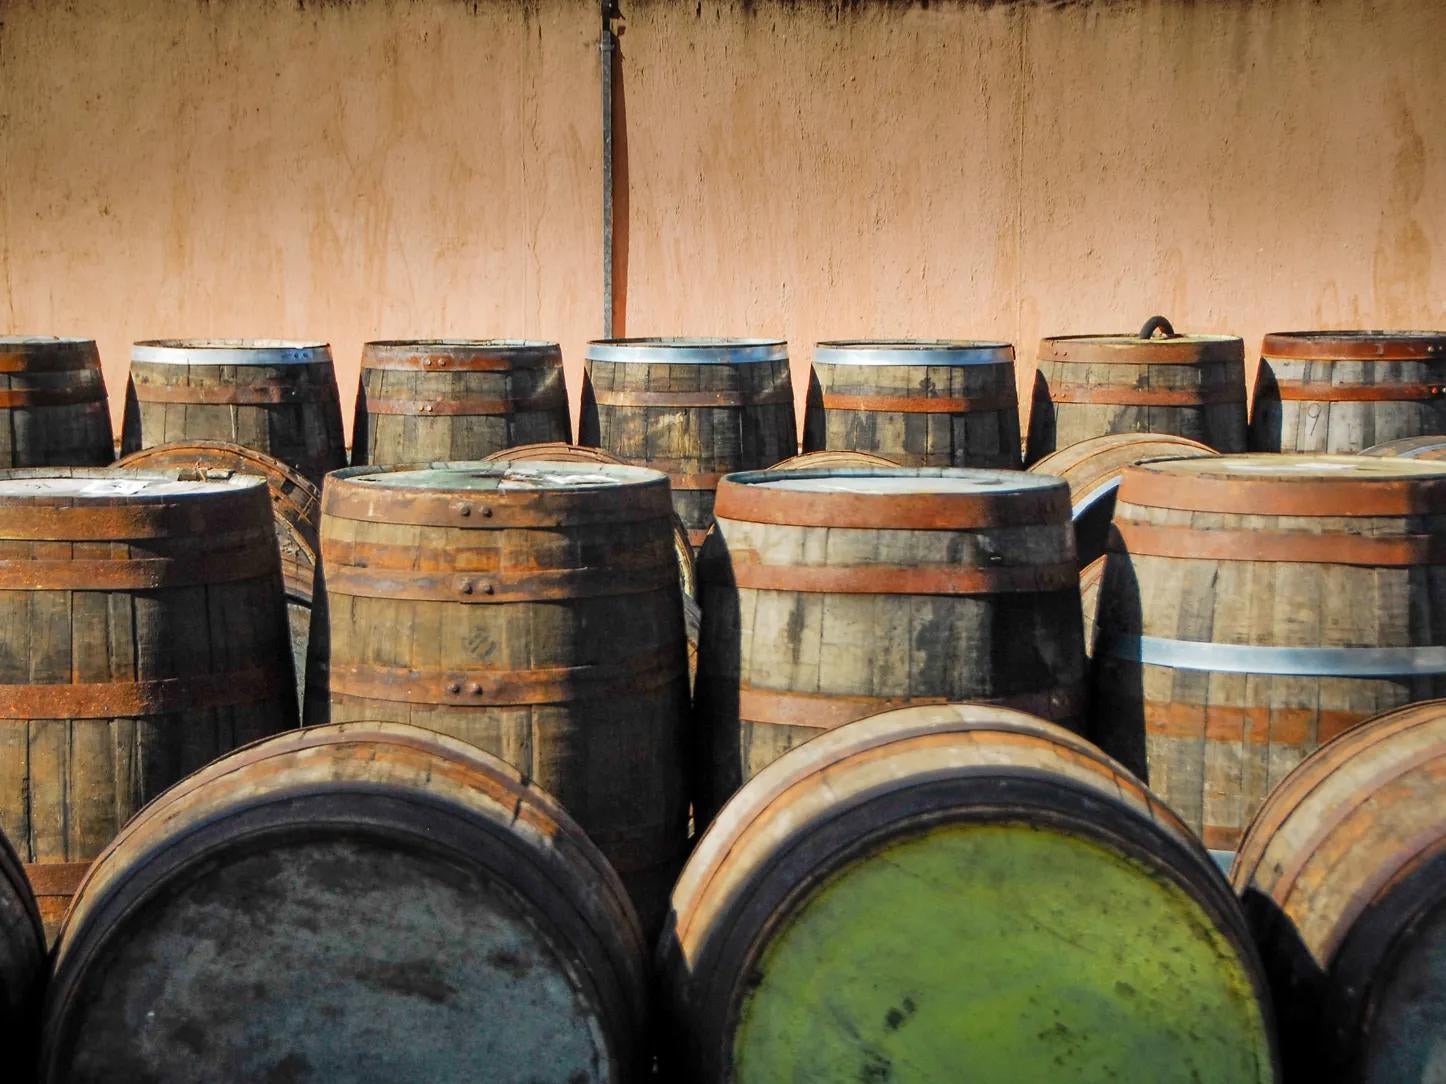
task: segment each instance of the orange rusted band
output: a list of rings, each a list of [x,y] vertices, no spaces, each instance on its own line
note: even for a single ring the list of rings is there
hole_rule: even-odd
[[[670,551],[665,562],[657,562],[651,568],[627,569],[612,566],[588,568],[514,572],[412,572],[378,567],[338,565],[328,561],[325,567],[326,590],[333,595],[370,598],[452,602],[462,604],[499,604],[633,595],[671,588],[678,583],[677,567]]]
[[[1237,851],[1244,836],[1245,823],[1236,827],[1211,825],[1202,825],[1200,832],[1201,840],[1207,848],[1213,850]]]
[[[947,415],[1010,409],[1017,407],[1017,397],[1011,386],[1009,391],[980,396],[946,398],[942,397],[900,397],[827,393],[823,394],[823,405],[827,410],[858,411],[880,413],[918,413]]]
[[[760,688],[741,683],[738,690],[738,714],[741,721],[759,724],[797,726],[818,729],[832,729],[858,719],[898,707],[962,702],[1010,707],[1052,719],[1066,718],[1082,713],[1085,702],[1082,689],[1060,687],[999,697],[892,697],[800,692]]]
[[[323,384],[265,383],[252,383],[232,385],[165,385],[133,381],[137,402],[191,405],[274,405],[310,402],[329,402],[336,396],[335,387]]]
[[[74,896],[93,862],[79,862],[37,862],[24,864],[24,870],[32,888],[37,896]]]
[[[246,500],[211,500],[199,495],[195,500],[172,503],[124,503],[125,497],[117,497],[114,504],[103,497],[88,498],[80,505],[46,504],[18,501],[7,506],[5,519],[0,525],[0,539],[22,541],[124,541],[220,535],[271,523],[270,502],[260,514],[256,505]]]
[[[98,354],[91,343],[81,350],[62,347],[58,349],[40,349],[29,351],[8,351],[0,346],[0,373],[46,373],[94,370],[99,377],[100,367]]]
[[[101,405],[105,403],[104,389],[98,386],[73,386],[64,388],[47,389],[33,388],[20,388],[0,389],[0,408],[41,407],[72,405],[86,403]]]
[[[530,348],[524,348],[509,352],[475,352],[471,349],[462,349],[455,352],[411,352],[375,351],[364,346],[361,366],[363,378],[371,371],[472,372],[491,372],[508,373],[516,371],[531,370],[552,366],[561,372],[561,356],[559,351]]]
[[[250,548],[218,554],[213,552],[173,558],[137,558],[56,560],[52,559],[0,559],[0,590],[47,591],[74,591],[107,590],[134,591],[236,582],[263,577],[277,572],[279,566],[277,549],[269,534]]]
[[[1173,701],[1145,700],[1144,707],[1147,735],[1153,738],[1299,747],[1328,740],[1363,721],[1368,713],[1283,707],[1200,705]]]
[[[1242,340],[1230,338],[1202,340],[1188,337],[1139,339],[1131,336],[1064,336],[1041,340],[1037,355],[1040,364],[1131,365],[1176,365],[1243,364],[1244,346]]]
[[[1314,361],[1369,361],[1418,360],[1436,358],[1446,361],[1446,334],[1434,335],[1394,336],[1389,331],[1378,334],[1364,335],[1317,333],[1271,333],[1263,339],[1262,354],[1266,360],[1273,358]]]
[[[1118,503],[1192,511],[1279,516],[1331,517],[1399,516],[1421,514],[1446,514],[1446,478],[1387,480],[1250,478],[1191,474],[1188,478],[1144,466],[1125,469],[1118,497]]]
[[[1070,519],[1068,489],[1062,481],[1057,488],[998,494],[865,494],[808,492],[770,488],[725,480],[718,486],[715,516],[720,519],[793,526],[915,530],[945,530],[1062,523]]]
[[[689,543],[695,550],[702,546],[709,532],[707,528],[703,529],[687,529],[687,535]]]
[[[366,397],[366,412],[373,415],[434,416],[502,416],[523,412],[567,409],[564,393],[560,389],[553,393],[523,398],[459,398],[411,399]]]
[[[730,555],[734,584],[742,589],[816,593],[912,595],[959,595],[1051,591],[1078,586],[1078,567],[1073,561],[1026,566],[967,567],[960,565],[913,566],[871,565],[820,567],[764,564],[757,562],[755,553],[733,551]]]
[[[360,478],[329,477],[323,495],[323,516],[371,522],[476,529],[498,529],[516,527],[558,528],[613,523],[629,523],[660,516],[671,521],[672,509],[662,478],[620,486],[602,495],[595,491],[539,490],[506,492],[488,491],[465,492],[413,490],[366,485]]]
[[[1200,406],[1227,403],[1245,403],[1244,384],[1208,384],[1193,388],[1134,388],[1104,385],[1056,382],[1050,384],[1047,391],[1038,385],[1035,398],[1062,404],[1086,404],[1164,406]]]
[[[794,395],[788,386],[774,388],[755,396],[748,396],[738,391],[643,391],[593,390],[595,403],[600,406],[645,407],[724,408],[742,408],[765,405],[792,404]]]
[[[294,691],[283,686],[277,667],[253,667],[246,670],[134,682],[0,685],[0,719],[68,719],[146,716],[231,706],[272,700],[284,692],[294,696]]]
[[[422,670],[364,665],[331,665],[320,679],[333,698],[339,697],[394,702],[479,708],[562,703],[618,697],[649,690],[678,679],[686,680],[686,665],[681,636],[678,643],[663,650],[601,664],[559,668],[443,670]]]
[[[668,472],[669,482],[672,489],[683,491],[714,491],[726,472],[712,473],[676,473]],[[639,462],[638,465],[646,466],[646,462]]]
[[[1429,401],[1446,396],[1446,386],[1439,384],[1337,384],[1327,382],[1311,382],[1277,381],[1273,386],[1265,385],[1260,392],[1268,398],[1273,394],[1282,401],[1356,402]]]
[[[1446,535],[1415,534],[1391,537],[1373,537],[1338,533],[1325,535],[1302,532],[1224,529],[1139,524],[1118,516],[1114,524],[1119,541],[1111,540],[1110,551],[1185,559],[1349,565],[1371,567],[1407,567],[1446,564]]]

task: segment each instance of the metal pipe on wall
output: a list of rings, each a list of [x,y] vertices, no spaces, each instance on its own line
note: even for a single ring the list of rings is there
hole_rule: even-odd
[[[614,338],[614,291],[613,284],[614,262],[613,211],[614,201],[613,119],[614,59],[616,52],[616,37],[612,28],[612,20],[620,15],[615,0],[601,0],[601,27],[600,42],[601,66],[603,170],[603,338]]]

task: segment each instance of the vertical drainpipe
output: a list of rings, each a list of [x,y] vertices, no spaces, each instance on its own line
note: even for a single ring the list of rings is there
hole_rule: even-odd
[[[613,282],[614,260],[613,214],[614,194],[613,145],[613,67],[616,48],[616,41],[611,22],[618,14],[615,0],[601,0],[601,32],[600,36],[602,112],[603,173],[603,338],[614,338],[614,295]]]

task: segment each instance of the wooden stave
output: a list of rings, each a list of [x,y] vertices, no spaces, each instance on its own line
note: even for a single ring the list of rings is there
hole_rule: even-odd
[[[65,663],[66,680],[52,683],[31,681],[17,672],[18,682],[4,687],[8,724],[23,723],[33,745],[35,725],[65,723],[71,745],[78,724],[88,733],[101,726],[116,727],[140,727],[177,726],[180,732],[152,739],[153,751],[159,743],[169,757],[150,757],[130,782],[118,778],[123,767],[101,756],[101,778],[66,782],[64,793],[83,793],[107,785],[116,788],[113,813],[117,828],[129,814],[210,755],[190,746],[202,722],[214,722],[217,748],[223,752],[239,732],[245,741],[274,730],[273,714],[293,727],[297,722],[295,694],[281,691],[293,685],[288,651],[268,659],[269,635],[261,629],[253,631],[251,644],[227,646],[230,662],[223,664],[192,659],[188,672],[177,673],[175,661],[154,649],[142,666],[140,642],[128,640],[133,664],[151,678],[133,687],[138,691],[163,684],[166,678],[192,683],[195,692],[149,702],[127,703],[133,684],[125,679],[75,684],[76,674],[94,671],[98,662],[117,665],[104,654]],[[93,497],[79,503],[68,497],[0,498],[0,506],[28,513],[12,522],[10,533],[74,539],[74,546],[91,545],[86,523],[105,521],[109,535],[138,536],[141,553],[117,560],[108,555],[104,563],[127,566],[170,550],[184,558],[188,551],[207,554],[202,563],[226,569],[244,560],[246,565],[238,576],[218,575],[216,582],[153,587],[86,589],[83,570],[48,587],[37,579],[30,592],[3,592],[7,596],[27,594],[37,602],[106,594],[107,614],[113,602],[128,600],[131,617],[121,623],[127,630],[142,604],[151,614],[195,612],[197,590],[203,591],[201,611],[211,591],[222,592],[222,607],[240,600],[269,609],[268,597],[280,598],[280,575],[268,501],[259,483],[219,493],[191,494],[189,501],[138,502],[126,497]],[[84,818],[63,813],[59,858],[35,855],[33,845],[26,848],[26,873],[37,885],[47,935],[54,932],[92,852],[101,845],[95,838],[88,843],[70,839],[70,830],[96,812],[92,808]],[[23,712],[24,699],[11,702],[11,691],[53,686],[58,690],[84,691],[82,714],[58,719]],[[112,480],[115,468],[39,468],[0,472],[0,478],[66,477]],[[33,801],[41,786],[30,777],[8,781],[23,786],[23,798],[6,812],[6,830],[15,831],[10,816],[23,817],[28,840],[38,815]],[[26,565],[25,548],[48,547],[56,543],[0,541],[8,563]],[[228,686],[213,680],[217,665],[228,665],[245,680]],[[82,627],[67,607],[64,629],[74,649]],[[70,776],[83,761],[73,748],[56,770]],[[65,514],[58,530],[46,528],[42,514],[47,509]],[[231,636],[218,637],[213,626],[209,635],[212,647]],[[220,704],[207,701],[217,690],[223,694]],[[25,530],[33,521],[42,523],[39,532]],[[165,477],[165,472],[148,471],[147,478]],[[237,692],[248,689],[255,694],[250,700]],[[147,629],[158,622],[154,615],[146,619]],[[107,701],[105,689],[119,699]],[[111,553],[105,542],[94,544]],[[43,850],[55,849],[51,840]]]
[[[675,1066],[695,1079],[729,1080],[726,1028],[736,1020],[727,1003],[752,982],[760,945],[782,921],[781,914],[832,869],[816,860],[805,875],[787,849],[831,819],[843,820],[849,805],[878,798],[882,787],[923,795],[923,787],[902,771],[865,789],[851,780],[845,769],[851,757],[944,734],[996,736],[1042,740],[1074,774],[1095,773],[1100,781],[1086,788],[1107,797],[1108,811],[1147,826],[1154,847],[1168,856],[1171,874],[1206,903],[1251,971],[1257,998],[1269,1017],[1267,992],[1247,926],[1213,861],[1185,825],[1137,780],[1084,739],[1032,715],[995,705],[953,703],[898,708],[860,719],[785,755],[765,768],[728,802],[698,843],[675,889],[672,915],[656,954],[664,1001],[674,1025],[671,1055]],[[962,791],[966,802],[980,802],[984,775],[1002,770],[998,761],[979,761],[978,780]],[[873,827],[866,820],[839,834],[832,845],[839,854],[859,845],[858,834]],[[810,788],[826,792],[830,801],[822,813],[796,800]],[[1087,826],[1105,831],[1097,811]]]
[[[1101,555],[1082,569],[1080,573],[1080,587],[1083,624],[1084,649],[1087,658],[1092,657],[1094,650],[1095,626],[1100,590],[1103,578],[1106,557]]]
[[[1409,954],[1417,921],[1440,908],[1446,861],[1446,827],[1435,800],[1446,757],[1446,700],[1428,700],[1381,713],[1320,747],[1277,786],[1254,818],[1231,872],[1231,885],[1240,895],[1271,979],[1288,1071],[1302,1079],[1365,1080],[1382,1003],[1405,953]],[[1369,1079],[1380,1079],[1379,1065]]]
[[[1198,441],[1223,453],[1246,451],[1247,432],[1243,342],[1229,336],[1178,336],[1161,340],[1119,336],[1073,336],[1046,338],[1040,343],[1027,446],[1027,463],[1096,436],[1127,433],[1167,433]],[[1097,397],[1112,388],[1124,397],[1137,390],[1152,389],[1178,401],[1153,405],[1058,401],[1051,388],[1065,383],[1089,385]],[[1071,365],[1089,366],[1084,378],[1071,378]]]
[[[1360,454],[1375,457],[1398,457],[1429,460],[1437,460],[1446,459],[1446,437],[1435,435],[1423,435],[1384,442],[1363,450]]]
[[[221,439],[245,445],[287,463],[318,487],[327,472],[346,466],[340,399],[329,347],[324,344],[306,344],[306,354],[317,359],[266,364],[236,364],[131,360],[121,438],[122,455],[176,440]],[[275,389],[277,401],[223,405],[219,401],[229,395],[245,396],[248,389]],[[137,344],[137,348],[155,346],[181,351],[204,352],[206,339],[173,343]],[[285,437],[274,430],[277,419],[289,420],[292,431]],[[195,404],[188,403],[179,387],[195,387]],[[185,385],[171,382],[179,374],[185,377]],[[243,439],[243,431],[259,434],[253,439]],[[248,349],[244,340],[237,349]],[[258,345],[258,351],[272,348]]]
[[[719,477],[733,471],[762,469],[796,452],[798,439],[789,361],[780,351],[769,351],[763,360],[734,361],[720,346],[719,361],[688,364],[653,361],[586,360],[578,443],[602,448],[625,463],[662,470],[670,475],[675,509],[686,526],[694,549],[700,547],[713,517],[713,496]],[[597,392],[623,394],[650,391],[655,380],[674,393],[716,394],[728,401],[714,406],[645,407],[613,406],[599,401]],[[665,457],[649,451],[650,433],[682,419],[695,434],[706,427],[713,440],[711,451],[698,445],[701,438]],[[641,410],[637,431],[627,432],[627,418]],[[737,447],[729,440],[718,441],[731,430],[737,435]]]
[[[569,719],[607,712],[610,701],[624,700],[623,689],[570,696],[536,703],[509,700],[503,692],[479,701],[407,702],[398,690],[397,696],[337,691],[331,678],[334,662],[329,610],[338,593],[334,584],[337,565],[328,564],[328,543],[338,510],[361,477],[408,468],[362,467],[335,473],[323,497],[323,545],[317,604],[313,608],[307,670],[308,685],[303,712],[306,725],[329,721],[350,722],[368,718],[415,724],[470,740],[469,726],[497,715],[501,745],[510,747],[508,713],[532,712],[530,727],[549,726],[544,710]],[[589,811],[572,808],[571,793],[579,787],[578,779],[569,784],[545,763],[518,764],[564,803],[604,850],[632,892],[646,929],[657,928],[672,878],[686,850],[686,804],[682,751],[666,749],[661,741],[655,755],[678,760],[675,769],[664,773],[663,828],[640,826],[632,839],[628,828],[601,824]],[[552,493],[539,495],[547,504],[536,516],[528,510],[536,495],[515,494],[509,499],[491,499],[483,513],[460,521],[449,515],[449,499],[444,497],[411,518],[410,522],[434,524],[439,538],[451,527],[467,525],[484,531],[494,509],[498,511],[493,523],[504,528],[508,502],[522,509],[522,518],[555,533],[567,525],[567,506],[583,513],[601,498]],[[650,719],[680,744],[689,700],[686,683],[681,693],[673,688],[671,653],[660,652],[661,669],[638,676],[627,688],[626,700],[637,701],[636,718]],[[627,519],[636,527],[658,519],[675,522],[660,476],[629,488],[647,498]],[[372,490],[368,495],[373,504],[394,509],[412,502],[404,490]],[[687,683],[687,606],[680,613],[684,642],[678,645],[677,662]],[[516,754],[490,745],[492,739],[480,734],[474,738],[485,751],[506,757]],[[526,666],[486,670],[490,673],[527,675]],[[350,598],[353,615],[373,600]],[[420,614],[431,603],[398,601]],[[348,513],[359,538],[369,527]],[[599,530],[584,513],[578,530]],[[628,672],[617,664],[609,671],[620,681]],[[616,521],[599,529],[613,536],[620,528]],[[520,751],[529,758],[535,742],[529,739]],[[528,607],[525,599],[510,605],[514,611]],[[374,526],[389,527],[378,511]],[[477,467],[473,464],[443,464],[434,466]],[[676,715],[677,727],[662,726]],[[369,620],[353,618],[352,624],[367,625]],[[455,542],[449,552],[457,553],[463,544]],[[668,592],[661,584],[652,594]],[[666,810],[677,804],[676,817]],[[641,792],[645,781],[634,779]],[[637,687],[645,679],[654,684]]]
[[[833,466],[871,466],[890,467],[902,465],[894,460],[876,453],[853,450],[830,449],[821,449],[806,452],[783,459],[767,468],[769,471],[810,469]]]
[[[729,663],[713,645],[731,643],[743,634],[732,626],[746,604],[761,606],[765,597],[826,600],[828,614],[836,615],[853,606],[870,606],[891,597],[896,608],[912,606],[908,593],[835,591],[760,589],[736,586],[729,551],[730,531],[755,552],[770,552],[790,531],[821,536],[838,529],[819,525],[830,518],[828,514],[796,516],[805,526],[772,526],[766,517],[751,522],[745,498],[756,493],[748,482],[772,472],[739,474],[725,480],[719,491],[720,515],[699,560],[703,616],[693,717],[702,760],[694,773],[699,779],[694,816],[705,825],[726,799],[760,767],[752,763],[755,754],[768,757],[762,746],[779,741],[787,750],[844,720],[911,703],[970,699],[960,679],[963,669],[955,666],[939,677],[940,688],[925,693],[911,688],[921,670],[915,655],[907,673],[895,675],[895,683],[910,685],[866,694],[846,688],[812,691],[792,688],[789,681],[754,684],[752,659]],[[1040,611],[1059,603],[1059,622],[1047,621],[1030,607],[1028,619],[1039,623],[1028,640],[1057,639],[1060,656],[1052,666],[1042,661],[1038,673],[1060,681],[1026,682],[1024,688],[987,697],[1018,706],[1025,704],[1065,725],[1081,725],[1083,718],[1083,650],[1077,669],[1068,664],[1070,635],[1078,625],[1067,603],[1079,588],[1073,577],[1067,589],[1038,592]],[[1047,525],[1063,516],[1065,490],[1062,486],[1041,487],[1041,494],[1006,494],[998,500],[999,509],[985,517],[1015,530],[1048,530]],[[839,717],[819,724],[823,729],[749,718],[740,698],[746,693],[751,697],[812,697]],[[890,511],[878,517],[897,538],[934,536],[942,540],[949,531],[933,522],[914,532],[906,515]],[[824,468],[807,471],[804,475],[863,474],[915,475],[972,473],[945,469]],[[853,504],[848,496],[832,497],[819,508],[832,507],[842,523]],[[936,568],[959,567],[960,558],[935,555]],[[1072,535],[1062,532],[1056,542],[1061,554],[1072,545]],[[952,620],[965,621],[958,597]],[[780,502],[780,508],[803,506],[802,500]],[[949,535],[958,538],[975,524],[967,524]],[[967,684],[978,685],[991,675],[977,675]],[[957,501],[965,509],[970,501]],[[775,551],[790,552],[789,545]]]
[[[606,1039],[615,1045],[621,1080],[632,1079],[641,1071],[646,992],[642,934],[628,898],[611,866],[555,799],[503,761],[461,740],[417,727],[385,722],[357,722],[305,728],[251,743],[193,773],[135,816],[93,865],[54,951],[53,980],[47,994],[42,1079],[65,1079],[47,1075],[59,1050],[67,1050],[61,1018],[117,925],[137,917],[139,905],[199,863],[215,862],[227,844],[244,846],[259,831],[275,833],[276,824],[242,827],[228,838],[227,819],[335,791],[356,793],[361,815],[368,799],[390,793],[411,800],[412,810],[390,810],[379,816],[343,816],[337,822],[360,833],[381,828],[411,835],[414,847],[452,854],[486,867],[529,903],[551,939],[567,942],[595,981],[600,1010],[619,1023]],[[396,769],[398,778],[373,786],[301,761],[303,757],[343,750],[348,745],[373,748],[372,764]],[[468,848],[428,827],[432,815],[447,813],[472,821]],[[278,821],[302,837],[321,820],[282,813]],[[305,774],[301,785],[283,778],[288,759]],[[409,760],[435,763],[437,770],[407,771]],[[265,776],[269,768],[282,777],[269,793]]]
[[[1441,397],[1446,381],[1446,334],[1376,331],[1271,333],[1264,338],[1255,383],[1249,438],[1252,451],[1356,452],[1385,443],[1446,431],[1446,404]],[[1357,384],[1381,386],[1395,384],[1401,388],[1400,399],[1353,401],[1351,388]],[[1304,385],[1282,395],[1280,383]],[[1316,424],[1323,413],[1326,424]],[[1333,383],[1343,390],[1331,391]]]
[[[815,360],[805,415],[805,445],[821,450],[856,450],[881,455],[902,466],[1016,469],[1021,467],[1019,416],[1012,347],[1007,349],[1011,360],[985,364],[957,365],[853,365]],[[863,401],[889,393],[895,398],[939,403],[945,400],[978,401],[965,409],[904,412],[881,400],[874,406]],[[971,429],[995,428],[992,442],[984,432],[983,447],[971,447]],[[826,399],[836,395],[860,401],[854,406],[831,406]],[[933,450],[936,442],[946,446],[943,451]],[[921,440],[928,446],[922,450],[915,447]],[[881,424],[887,430],[883,436],[877,430]]]
[[[1170,434],[1106,434],[1076,443],[1041,458],[1026,468],[1029,472],[1059,476],[1069,484],[1077,551],[1081,570],[1104,554],[1119,480],[1129,466],[1172,458],[1191,458],[1220,454],[1206,444]]]
[[[571,424],[560,350],[555,343],[532,342],[420,340],[369,342],[363,346],[361,372],[355,406],[351,465],[391,465],[429,461],[484,460],[505,449],[542,440],[565,442],[571,437]],[[523,409],[476,415],[505,418],[504,435],[476,432],[463,423],[469,415],[427,416],[420,399],[456,401],[469,398],[542,400]],[[390,424],[368,406],[378,397],[419,400],[415,409],[404,408],[394,413],[401,425]],[[531,387],[513,387],[519,381]]]
[[[105,382],[94,340],[39,338],[0,338],[0,397],[58,397],[72,402],[0,405],[0,469],[54,466],[107,466],[114,458],[114,443]],[[55,444],[56,433],[68,433],[69,438]]]
[[[1149,592],[1159,615],[1199,610],[1188,598],[1213,600],[1215,618],[1238,630],[1241,614],[1227,610],[1234,598],[1275,597],[1282,576],[1295,592],[1319,596],[1339,625],[1321,633],[1365,647],[1446,644],[1446,626],[1420,628],[1419,611],[1396,630],[1363,625],[1369,610],[1339,609],[1370,583],[1372,592],[1406,590],[1403,580],[1428,570],[1408,557],[1389,561],[1400,568],[1375,568],[1357,533],[1378,543],[1424,530],[1430,535],[1446,526],[1446,508],[1438,482],[1428,477],[1397,484],[1388,479],[1337,479],[1324,516],[1289,515],[1321,499],[1310,480],[1210,476],[1214,461],[1182,483],[1166,461],[1132,468],[1126,473],[1101,588],[1092,684],[1092,735],[1102,748],[1149,781],[1215,849],[1234,851],[1253,813],[1280,778],[1321,743],[1381,711],[1446,692],[1446,677],[1435,675],[1380,677],[1339,671],[1313,676],[1197,669],[1128,660],[1100,646],[1110,634],[1175,636],[1179,633],[1139,615],[1134,593]],[[1221,733],[1237,724],[1255,734],[1263,729],[1267,761],[1251,767],[1241,809],[1218,824],[1205,812],[1209,761],[1202,763],[1198,782],[1191,767],[1178,784],[1160,778],[1156,756],[1139,743],[1195,740],[1182,732]],[[1269,526],[1285,524],[1288,542],[1262,558],[1234,560],[1202,549],[1219,528],[1237,528],[1243,520],[1253,535],[1270,538]],[[1173,551],[1125,552],[1131,531],[1144,524],[1173,529]],[[1294,634],[1249,633],[1243,643],[1315,650],[1320,642],[1308,629]],[[1446,589],[1434,572],[1417,595]],[[1233,499],[1249,513],[1236,516],[1218,510]],[[1220,802],[1248,770],[1239,765],[1231,787],[1216,792]],[[1148,480],[1150,498],[1163,497],[1163,505],[1137,500]],[[1272,503],[1286,513],[1261,523]],[[1159,695],[1134,694],[1143,681]],[[1333,461],[1348,466],[1351,456],[1336,456]],[[1306,548],[1312,536],[1327,545]],[[1216,768],[1229,774],[1229,764],[1217,760]],[[1327,560],[1333,550],[1340,554],[1339,564]],[[1222,575],[1229,585],[1213,586]]]

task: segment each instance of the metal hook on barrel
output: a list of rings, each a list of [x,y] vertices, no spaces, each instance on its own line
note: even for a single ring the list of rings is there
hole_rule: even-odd
[[[1170,338],[1178,337],[1169,320],[1160,315],[1154,315],[1145,322],[1139,334],[1139,339],[1151,339],[1157,331],[1163,331],[1165,337]]]

